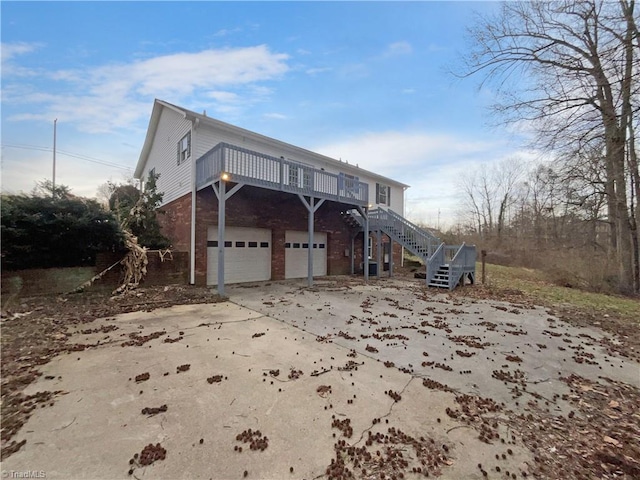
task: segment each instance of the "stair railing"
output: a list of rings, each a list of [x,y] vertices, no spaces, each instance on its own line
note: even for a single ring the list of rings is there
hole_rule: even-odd
[[[444,264],[445,252],[445,244],[443,241],[436,249],[426,262],[426,276],[425,276],[427,286],[433,280],[440,266]]]
[[[453,290],[465,273],[471,273],[475,272],[476,248],[474,245],[467,246],[464,242],[458,250],[449,264],[449,290]]]
[[[441,240],[430,233],[417,226],[391,210],[387,210],[378,208],[369,212],[370,224],[372,230],[381,229],[387,234],[414,254],[425,260],[431,256],[439,244]]]

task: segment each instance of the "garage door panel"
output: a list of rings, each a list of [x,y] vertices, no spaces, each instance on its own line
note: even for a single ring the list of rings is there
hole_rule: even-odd
[[[285,231],[285,278],[306,278],[308,275],[308,244],[309,236],[307,231]],[[313,255],[313,276],[325,276],[327,273],[327,234],[324,232],[314,232]]]
[[[270,280],[271,276],[271,230],[265,229],[237,227],[226,227],[225,232],[225,284]],[[217,275],[218,261],[218,228],[213,226],[208,228],[207,269],[207,285],[214,285],[218,283]]]

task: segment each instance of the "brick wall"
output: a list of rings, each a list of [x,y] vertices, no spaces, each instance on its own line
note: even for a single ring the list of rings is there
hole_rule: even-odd
[[[274,280],[284,279],[285,273],[285,234],[286,230],[308,231],[308,211],[297,196],[245,185],[226,202],[226,225],[232,227],[249,227],[270,229],[272,233],[272,276]],[[326,200],[315,213],[315,231],[327,233],[327,271],[329,275],[350,274],[350,257],[345,255],[345,250],[351,249],[351,238],[354,233],[341,217],[340,212],[349,207]],[[205,188],[197,193],[196,208],[196,284],[202,285],[206,283],[207,248],[206,247],[208,226],[218,225],[218,201],[212,188]],[[164,233],[172,240],[175,247],[185,251],[189,251],[190,227],[190,194],[165,205],[162,209],[167,213],[160,218]],[[356,248],[356,269],[362,261],[362,234]]]

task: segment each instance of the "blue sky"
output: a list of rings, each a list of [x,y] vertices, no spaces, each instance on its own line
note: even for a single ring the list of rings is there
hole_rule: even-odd
[[[2,190],[6,192],[30,192],[38,180],[52,179],[53,120],[57,118],[57,156],[56,183],[68,185],[74,194],[92,197],[106,181],[120,182],[131,176],[141,149],[154,98],[159,98],[260,133],[352,163],[411,185],[406,194],[406,214],[410,219],[435,226],[440,212],[441,225],[452,224],[459,204],[455,181],[467,170],[516,156],[527,156],[520,139],[502,129],[490,127],[486,107],[492,103],[492,91],[477,89],[480,78],[459,80],[446,72],[460,62],[460,55],[468,45],[464,30],[473,23],[473,12],[491,13],[499,4],[487,2],[15,2],[2,1]]]

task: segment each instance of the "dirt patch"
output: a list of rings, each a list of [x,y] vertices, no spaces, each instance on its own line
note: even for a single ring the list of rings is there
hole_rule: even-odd
[[[215,303],[222,299],[209,288],[179,286],[143,288],[113,297],[106,294],[95,293],[75,294],[53,297],[34,297],[13,299],[9,305],[4,305],[0,319],[2,328],[1,345],[1,372],[2,376],[1,393],[2,408],[1,427],[1,458],[4,459],[21,448],[24,443],[12,440],[37,406],[43,407],[53,405],[56,397],[65,392],[39,392],[38,399],[23,394],[23,390],[41,375],[38,367],[47,363],[57,355],[82,350],[100,345],[100,341],[94,344],[73,344],[71,331],[78,329],[83,333],[108,333],[118,328],[114,326],[97,329],[87,328],[80,330],[78,326],[90,323],[99,318],[106,318],[123,313],[152,310],[182,304]],[[131,345],[144,342],[144,338],[132,338]]]

